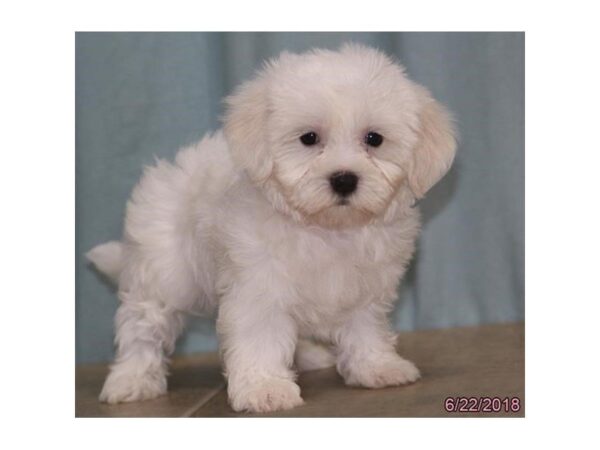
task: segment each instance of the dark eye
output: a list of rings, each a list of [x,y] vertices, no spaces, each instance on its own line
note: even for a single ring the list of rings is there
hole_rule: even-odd
[[[307,146],[311,146],[316,144],[319,142],[319,138],[317,134],[314,132],[310,132],[303,134],[300,138],[301,142],[305,145]]]
[[[377,147],[381,145],[383,141],[383,136],[375,132],[368,132],[365,137],[365,143],[370,146],[375,147]]]

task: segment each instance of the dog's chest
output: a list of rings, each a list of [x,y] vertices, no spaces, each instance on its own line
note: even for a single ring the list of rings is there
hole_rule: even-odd
[[[296,301],[292,303],[293,311],[300,322],[312,326],[331,325],[345,320],[355,309],[372,302],[389,302],[394,299],[397,285],[412,251],[412,245],[405,248],[397,245],[389,245],[393,236],[373,233],[351,234],[336,236],[330,233],[320,236],[301,236],[294,251],[287,260],[286,271],[297,295]]]

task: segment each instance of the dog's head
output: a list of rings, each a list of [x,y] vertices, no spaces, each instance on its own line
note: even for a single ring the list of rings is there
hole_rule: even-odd
[[[455,153],[454,133],[448,113],[430,95],[426,89],[408,79],[402,68],[380,52],[363,46],[346,45],[339,52],[318,50],[299,55],[286,53],[268,63],[255,79],[242,85],[228,100],[224,131],[234,160],[256,184],[262,187],[277,207],[309,223],[329,228],[339,228],[363,225],[376,218],[385,216],[387,210],[408,207],[427,192],[449,169]]]

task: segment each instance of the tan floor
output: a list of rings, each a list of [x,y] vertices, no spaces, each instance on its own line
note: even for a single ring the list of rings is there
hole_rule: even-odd
[[[416,363],[422,374],[422,379],[413,385],[375,390],[346,387],[333,368],[301,374],[299,380],[305,404],[292,410],[267,415],[271,417],[438,417],[449,416],[524,417],[524,324],[508,324],[403,333],[399,336],[398,349],[400,354]],[[76,369],[76,417],[224,417],[253,416],[233,412],[227,404],[225,384],[221,375],[218,358],[213,354],[175,358],[169,381],[169,395],[150,401],[116,405],[100,404],[97,399],[107,369],[105,365],[81,366]],[[449,397],[496,397],[500,400],[518,398],[519,412],[445,412],[444,401]],[[499,401],[495,399],[493,405],[489,400],[478,406],[498,407]],[[511,404],[516,410],[517,399]],[[501,403],[502,410],[507,403]]]

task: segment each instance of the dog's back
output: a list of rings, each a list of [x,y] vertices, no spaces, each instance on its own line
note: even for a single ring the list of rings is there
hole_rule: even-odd
[[[123,239],[120,243],[113,241],[99,245],[88,252],[87,256],[97,269],[119,284],[120,290],[129,291],[132,284],[138,287],[151,285],[153,290],[151,298],[160,298],[177,308],[205,313],[212,312],[215,306],[214,285],[215,263],[210,251],[215,204],[220,201],[225,191],[237,178],[224,137],[220,131],[178,151],[174,163],[158,159],[155,165],[146,167],[142,177],[134,189],[127,206]]]

